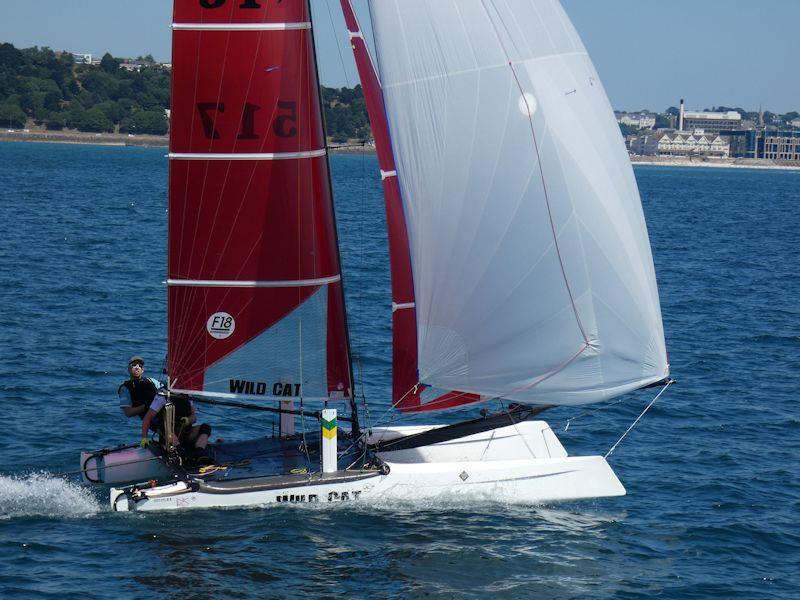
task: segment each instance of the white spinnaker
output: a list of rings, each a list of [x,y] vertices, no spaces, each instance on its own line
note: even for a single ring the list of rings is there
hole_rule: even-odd
[[[610,398],[666,377],[668,369],[659,302],[649,242],[635,179],[609,103],[596,72],[574,28],[556,0],[372,0],[371,7],[377,54],[410,239],[418,319],[419,380],[434,387],[540,403],[579,404]]]

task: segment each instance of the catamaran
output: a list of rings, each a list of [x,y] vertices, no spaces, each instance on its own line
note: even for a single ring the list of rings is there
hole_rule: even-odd
[[[369,48],[350,0],[340,0],[372,124],[384,194],[392,278],[392,409],[401,415],[483,407],[465,421],[444,425],[370,425],[356,398],[309,0],[175,0],[169,190],[167,396],[280,414],[280,430],[272,437],[210,446],[214,464],[194,467],[182,461],[170,428],[147,448],[128,447],[83,453],[80,463],[87,481],[111,484],[110,501],[116,511],[390,499],[413,500],[465,496],[515,502],[536,503],[624,495],[625,489],[603,456],[569,456],[549,425],[535,417],[546,407],[595,403],[668,381],[669,370],[651,250],[636,182],[605,92],[583,44],[557,0],[370,0],[374,54]]]

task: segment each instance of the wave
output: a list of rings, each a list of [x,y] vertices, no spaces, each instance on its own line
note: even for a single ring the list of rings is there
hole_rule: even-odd
[[[100,505],[89,489],[75,483],[42,472],[26,475],[0,476],[0,520],[34,516],[63,517],[71,517],[95,514],[101,510]]]

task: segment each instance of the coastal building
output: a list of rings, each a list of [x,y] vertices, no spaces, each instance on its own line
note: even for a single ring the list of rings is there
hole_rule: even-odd
[[[800,161],[800,131],[784,130],[758,130],[753,129],[744,131],[732,131],[722,132],[723,136],[730,141],[730,148],[731,156],[738,158],[765,159],[780,161]]]
[[[789,124],[791,127],[800,129],[800,118],[796,118],[798,119],[791,120]]]
[[[653,133],[649,133],[635,136],[630,139],[629,148],[630,153],[634,155],[645,156],[653,156],[658,154],[658,141],[665,134],[661,133]]]
[[[729,142],[730,146],[730,156],[736,158],[756,158],[757,139],[760,133],[756,130],[752,128],[745,130],[724,131],[720,134],[725,137]]]
[[[120,68],[132,72],[138,72],[142,70],[143,64],[139,62],[135,61],[125,61],[120,64]]]
[[[758,141],[758,154],[757,158],[770,159],[780,161],[800,161],[800,131],[780,131],[776,130],[763,132]]]
[[[89,53],[81,53],[69,52],[73,57],[75,64],[93,64],[93,55]]]
[[[676,131],[671,132],[667,131],[638,136],[632,140],[629,147],[631,153],[643,156],[699,156],[721,158],[728,158],[730,154],[730,143],[721,136],[715,133],[706,133],[699,130],[691,133]]]
[[[615,113],[618,123],[634,127],[638,129],[651,129],[655,126],[656,122],[655,116],[644,112],[640,113],[630,113],[619,112]]]
[[[739,130],[742,129],[742,115],[736,111],[716,112],[685,111],[684,99],[680,99],[678,126],[678,131],[690,131],[701,130],[706,133],[719,133],[723,131]]]
[[[701,129],[707,133],[717,133],[728,130],[741,130],[742,120],[741,114],[735,111],[719,112],[706,112],[684,111],[683,122],[683,131],[690,131]]]

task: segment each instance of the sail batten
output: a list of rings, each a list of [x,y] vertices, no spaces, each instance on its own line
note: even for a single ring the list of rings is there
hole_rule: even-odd
[[[217,31],[273,31],[294,30],[311,29],[311,22],[305,22],[283,23],[172,23],[172,30]]]
[[[190,153],[171,153],[167,156],[172,160],[238,160],[247,161],[270,160],[292,160],[310,158],[315,158],[324,156],[328,153],[325,148],[319,148],[321,149],[296,152],[268,153],[212,153],[208,152]]]
[[[274,281],[218,280],[185,280],[171,279],[167,281],[167,285],[174,286],[216,287],[270,287],[277,288],[318,286],[337,282],[341,281],[341,275],[336,275],[314,279],[298,280]]]

